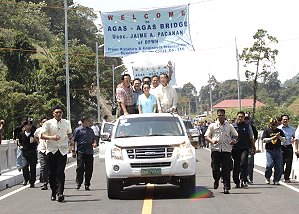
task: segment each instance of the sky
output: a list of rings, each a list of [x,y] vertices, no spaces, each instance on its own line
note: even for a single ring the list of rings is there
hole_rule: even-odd
[[[209,74],[214,76],[219,81],[223,81],[237,78],[236,43],[240,54],[245,47],[251,47],[254,41],[253,36],[259,29],[267,30],[270,35],[276,37],[279,42],[275,47],[279,52],[276,61],[276,69],[279,73],[279,78],[282,82],[293,77],[299,73],[298,57],[299,41],[299,24],[298,26],[299,14],[298,12],[299,4],[298,0],[188,0],[84,0],[75,0],[76,3],[92,8],[97,12],[101,11],[106,12],[135,9],[164,7],[182,5],[190,3],[190,29],[192,41],[195,51],[191,51],[177,52],[173,54],[130,56],[123,58],[124,63],[126,64],[129,71],[132,64],[138,66],[143,65],[147,66],[166,63],[170,60],[175,64],[176,79],[178,88],[189,82],[191,82],[199,91],[202,86],[207,85]],[[241,82],[245,80],[245,69],[241,60],[239,68]]]

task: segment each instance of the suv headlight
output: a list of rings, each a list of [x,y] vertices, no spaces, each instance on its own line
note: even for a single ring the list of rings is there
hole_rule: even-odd
[[[114,159],[119,160],[123,160],[122,149],[116,146],[114,146],[111,150],[111,158]]]
[[[178,149],[177,155],[178,157],[178,159],[185,158],[192,156],[193,156],[191,144],[189,142],[189,144],[185,142],[184,142],[182,143],[181,143]]]

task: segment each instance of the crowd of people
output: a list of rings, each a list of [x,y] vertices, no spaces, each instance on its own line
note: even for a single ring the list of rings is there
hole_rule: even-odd
[[[220,180],[222,177],[223,183],[224,194],[229,194],[229,190],[231,189],[231,170],[232,172],[232,177],[235,184],[235,188],[247,188],[249,184],[253,184],[254,155],[256,151],[255,143],[258,137],[258,134],[256,129],[250,121],[250,117],[243,111],[239,111],[237,114],[237,118],[235,123],[230,123],[226,118],[224,109],[217,109],[217,120],[209,125],[205,135],[205,140],[210,143],[211,153],[211,163],[212,173],[214,180],[214,189],[218,189]],[[264,130],[261,138],[263,143],[265,143],[266,157],[265,182],[270,185],[273,167],[274,168],[273,185],[279,185],[283,173],[284,177],[284,180],[287,184],[291,182],[290,177],[294,152],[298,158],[299,125],[296,131],[292,126],[289,125],[289,116],[285,114],[278,118],[272,118],[269,122],[269,127]],[[293,145],[295,149],[295,153],[293,150]]]
[[[93,149],[98,146],[99,127],[97,122],[93,123],[90,117],[82,117],[73,133],[72,131],[70,121],[62,118],[63,114],[63,109],[59,106],[55,106],[52,110],[53,119],[42,117],[40,120],[40,127],[36,128],[33,124],[33,121],[26,118],[23,119],[21,124],[14,129],[14,139],[22,153],[22,156],[25,158],[26,162],[22,167],[22,171],[24,179],[23,185],[26,186],[29,182],[30,188],[34,188],[36,179],[36,168],[38,157],[40,161],[40,176],[41,190],[48,190],[48,184],[50,185],[51,193],[50,199],[53,201],[64,202],[65,168],[67,161],[67,155],[71,148],[72,157],[77,159],[76,178],[76,186],[75,188],[79,190],[84,180],[84,186],[86,191],[90,190],[91,181],[93,170],[94,153]]]
[[[121,77],[121,83],[117,86],[116,91],[116,99],[118,103],[120,110],[120,115],[150,113],[175,112],[177,108],[177,104],[178,98],[176,90],[169,84],[172,74],[172,65],[169,61],[167,65],[169,69],[168,73],[161,73],[159,76],[155,75],[151,76],[153,77],[145,76],[142,79],[136,78],[131,82],[131,76],[128,74],[123,74]]]
[[[21,124],[14,129],[14,139],[27,162],[22,168],[24,180],[23,185],[29,184],[31,188],[35,187],[37,161],[40,160],[40,180],[42,190],[47,190],[49,184],[51,191],[51,200],[60,202],[64,201],[65,169],[68,154],[71,147],[72,157],[77,159],[76,178],[76,189],[80,189],[84,182],[85,190],[90,190],[91,180],[93,172],[93,149],[99,145],[100,133],[100,124],[92,121],[90,117],[82,117],[73,133],[70,121],[62,118],[64,112],[60,106],[55,106],[52,110],[53,119],[42,117],[38,128],[34,125],[32,120],[24,118]],[[243,111],[237,113],[235,122],[227,120],[224,109],[217,109],[217,119],[212,123],[206,121],[196,124],[200,134],[198,142],[201,147],[209,147],[211,151],[211,161],[212,175],[214,179],[213,188],[218,190],[220,179],[223,183],[224,194],[229,194],[231,187],[231,171],[235,188],[247,188],[249,184],[253,184],[254,155],[256,152],[255,143],[258,138],[258,133],[248,114]],[[169,70],[168,74],[164,73],[150,77],[146,76],[141,79],[137,78],[132,81],[130,74],[122,74],[121,82],[116,89],[116,98],[120,111],[120,115],[152,113],[176,112],[178,99],[176,91],[169,83],[172,73],[172,66],[170,61],[168,65]],[[285,114],[278,118],[272,118],[269,123],[269,127],[263,131],[261,139],[265,143],[266,159],[265,179],[267,184],[271,183],[272,171],[274,167],[274,175],[273,184],[278,186],[283,173],[285,183],[291,183],[290,177],[294,152],[298,158],[299,125],[297,129],[289,125],[289,116]],[[1,143],[4,121],[0,120],[0,145]],[[103,121],[107,121],[107,115],[104,115]]]

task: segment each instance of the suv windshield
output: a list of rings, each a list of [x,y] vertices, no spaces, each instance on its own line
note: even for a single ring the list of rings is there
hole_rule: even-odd
[[[179,120],[177,117],[139,117],[137,118],[128,118],[120,119],[119,123],[116,130],[116,133],[115,138],[130,137],[154,136],[183,136],[184,134],[183,129]]]

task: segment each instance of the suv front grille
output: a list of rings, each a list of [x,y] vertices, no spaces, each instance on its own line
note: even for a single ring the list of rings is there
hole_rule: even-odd
[[[158,162],[156,163],[132,163],[130,164],[132,168],[143,168],[158,167],[170,167],[171,163],[172,162]]]
[[[129,158],[132,159],[145,159],[164,158],[169,158],[172,156],[174,148],[172,147],[143,147],[139,148],[126,149]]]

